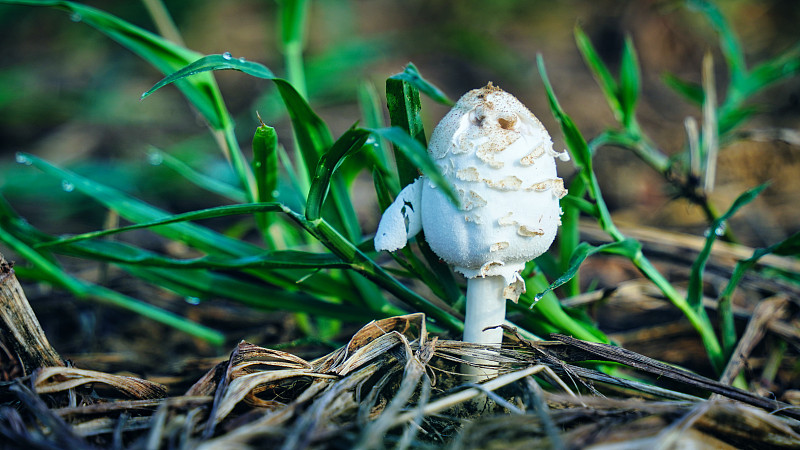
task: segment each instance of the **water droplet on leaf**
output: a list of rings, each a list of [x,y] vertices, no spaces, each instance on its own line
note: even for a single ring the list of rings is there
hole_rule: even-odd
[[[191,305],[197,305],[201,303],[201,299],[197,297],[193,297],[189,296],[184,299],[186,303],[187,303]]]
[[[82,18],[81,14],[77,13],[72,13],[70,16],[70,20],[74,22],[79,22],[83,19]]]
[[[71,192],[75,189],[75,185],[67,180],[62,180],[62,189],[66,192]]]
[[[723,221],[719,223],[719,224],[715,229],[714,231],[717,236],[723,236],[725,233],[727,229],[727,222]]]
[[[278,190],[273,190],[272,193],[272,197],[275,198],[279,197],[280,193]]]
[[[230,52],[224,52],[222,55],[222,57],[226,60],[231,60],[232,58],[232,56]]]
[[[18,152],[15,156],[15,159],[17,163],[26,165],[30,165],[33,163],[32,162],[27,156],[23,154]]]
[[[238,61],[242,63],[246,62],[246,58],[244,57],[240,57],[239,56]]]
[[[152,165],[156,166],[160,165],[163,161],[163,156],[161,152],[157,150],[150,150],[147,155],[148,163]]]
[[[530,306],[529,309],[531,309],[544,297],[545,293],[546,292],[541,292],[537,294],[534,297],[533,301]]]

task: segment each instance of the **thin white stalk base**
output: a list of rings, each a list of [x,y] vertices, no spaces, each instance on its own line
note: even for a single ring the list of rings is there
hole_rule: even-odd
[[[499,276],[468,278],[467,290],[465,324],[463,342],[495,345],[499,346],[502,342],[503,332],[502,328],[494,328],[484,331],[485,328],[497,326],[504,323],[506,307],[506,300],[503,293],[506,284],[503,277]],[[497,376],[498,370],[464,365],[463,372],[473,381],[482,381]],[[497,365],[497,362],[474,358],[470,361],[486,365]]]

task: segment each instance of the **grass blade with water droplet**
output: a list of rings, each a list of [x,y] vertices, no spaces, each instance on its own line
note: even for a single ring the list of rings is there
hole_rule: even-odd
[[[703,308],[702,297],[703,291],[702,278],[705,266],[711,254],[712,247],[718,236],[724,234],[725,227],[728,220],[741,208],[754,200],[770,184],[766,183],[744,192],[736,199],[728,210],[711,224],[704,246],[693,263],[691,269],[688,287],[687,301],[691,307],[697,310]]]
[[[160,159],[160,163],[174,171],[189,181],[197,186],[236,202],[242,203],[247,202],[246,193],[242,190],[198,171],[179,159],[167,153],[151,147],[149,157],[156,158]],[[155,153],[159,156],[154,157]]]

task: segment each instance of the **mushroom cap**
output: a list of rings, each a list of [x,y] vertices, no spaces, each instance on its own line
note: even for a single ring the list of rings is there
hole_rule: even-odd
[[[527,262],[545,252],[554,241],[561,214],[559,200],[566,193],[561,179],[557,177],[555,157],[568,158],[568,154],[554,152],[551,138],[539,120],[512,95],[489,83],[486,87],[473,90],[464,95],[436,127],[431,137],[429,152],[443,174],[451,181],[461,202],[457,208],[429,180],[423,184],[421,202],[422,226],[427,240],[435,253],[467,277],[501,275],[510,285]]]

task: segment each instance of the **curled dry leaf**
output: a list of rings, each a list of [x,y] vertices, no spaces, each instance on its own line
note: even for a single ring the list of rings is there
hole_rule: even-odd
[[[36,393],[41,394],[48,394],[67,390],[87,384],[98,383],[106,385],[132,398],[141,399],[160,398],[166,396],[166,387],[161,384],[134,377],[116,375],[90,370],[67,367],[47,367],[36,372],[34,386]]]

